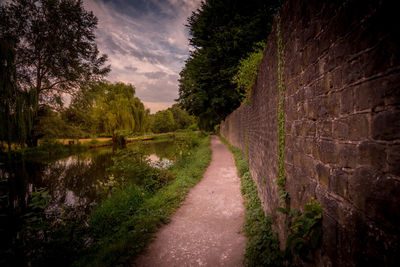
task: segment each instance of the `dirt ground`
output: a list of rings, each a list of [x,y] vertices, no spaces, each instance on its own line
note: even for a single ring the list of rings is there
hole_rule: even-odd
[[[220,141],[217,136],[212,136],[211,145],[213,154],[211,162],[202,179],[189,193],[183,204],[174,215],[170,223],[162,227],[156,235],[155,240],[150,245],[146,253],[133,262],[131,266],[242,266],[246,240],[242,230],[244,219],[244,209],[242,196],[240,192],[240,180],[237,175],[233,157],[229,150]]]

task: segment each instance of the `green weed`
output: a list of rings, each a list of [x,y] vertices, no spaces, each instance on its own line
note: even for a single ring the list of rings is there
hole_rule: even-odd
[[[280,250],[279,243],[276,235],[271,228],[272,222],[272,218],[265,215],[261,202],[258,196],[258,192],[257,187],[250,174],[248,162],[242,152],[237,148],[232,146],[224,139],[220,137],[221,141],[228,146],[234,156],[239,176],[242,184],[241,191],[245,201],[245,207],[246,211],[244,229],[248,241],[246,245],[244,264],[247,266],[284,266],[284,253]]]
[[[286,251],[289,256],[293,253],[299,255],[302,260],[308,262],[312,262],[312,258],[313,251],[321,246],[322,238],[322,208],[321,204],[317,202],[311,197],[309,204],[308,202],[304,207],[304,213],[297,212],[297,216],[293,219],[290,227],[291,231],[290,235],[288,237],[286,246],[288,247]]]
[[[170,171],[175,179],[168,184],[157,191],[153,194],[147,195],[134,187],[128,187],[120,192],[115,194],[92,213],[89,230],[97,233],[97,238],[87,251],[85,256],[74,263],[74,266],[113,266],[124,265],[131,259],[136,256],[144,250],[156,231],[162,224],[167,223],[172,215],[180,205],[192,186],[196,184],[202,177],[211,159],[211,151],[209,147],[210,137],[204,137],[199,140],[198,146],[193,146],[190,153],[188,153],[175,164]],[[110,221],[113,228],[109,229],[107,225],[104,221]],[[107,214],[113,212],[113,215]]]

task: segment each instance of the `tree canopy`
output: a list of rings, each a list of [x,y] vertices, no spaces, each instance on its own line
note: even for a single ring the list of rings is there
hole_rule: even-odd
[[[154,116],[153,126],[152,128],[154,133],[160,133],[174,131],[175,122],[174,119],[173,115],[171,111],[167,109],[167,110],[158,111]]]
[[[191,35],[190,42],[194,49],[180,74],[179,95],[179,101],[183,108],[200,118],[200,126],[209,130],[239,106],[245,89],[238,90],[232,80],[238,69],[239,61],[251,51],[255,43],[265,40],[270,32],[272,19],[280,4],[280,0],[250,0],[246,1],[236,0],[207,0],[202,3],[199,9],[192,13],[188,20],[188,27]]]
[[[104,67],[107,57],[99,54],[95,40],[94,30],[96,29],[97,19],[92,12],[87,12],[83,7],[82,0],[13,0],[5,3],[0,7],[0,38],[6,40],[16,55],[12,63],[15,70],[15,81],[14,85],[17,90],[29,94],[33,102],[31,107],[33,115],[32,124],[38,124],[38,110],[40,105],[46,105],[50,106],[61,103],[61,98],[64,93],[75,94],[85,82],[95,80],[103,76],[109,71],[109,67]],[[26,138],[28,144],[34,145],[39,136],[34,131],[35,127],[31,127]]]
[[[118,131],[127,131],[131,132],[144,133],[146,129],[146,116],[148,115],[149,111],[145,109],[143,103],[135,96],[135,88],[130,84],[116,83],[114,84],[106,83],[99,85],[103,87],[102,93],[96,96],[93,104],[92,119],[94,123],[95,131],[109,135],[114,135]]]
[[[172,107],[168,108],[172,113],[175,124],[174,130],[182,129],[186,129],[190,126],[196,122],[196,120],[194,116],[189,115],[187,111],[181,108],[179,104],[174,104]]]

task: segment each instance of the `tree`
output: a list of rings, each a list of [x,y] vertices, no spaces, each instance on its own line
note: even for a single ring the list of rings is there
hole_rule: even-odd
[[[0,7],[0,37],[12,42],[16,55],[14,64],[16,72],[15,76],[16,85],[21,91],[32,94],[35,100],[32,107],[34,116],[33,125],[38,123],[37,112],[40,105],[51,105],[55,102],[59,102],[64,93],[73,94],[78,91],[82,83],[102,77],[109,71],[109,67],[103,67],[106,60],[106,55],[99,56],[94,33],[97,23],[97,19],[92,12],[85,11],[81,0],[11,0]],[[39,137],[35,131],[35,127],[31,127],[26,139],[28,145],[36,145]]]
[[[174,128],[176,129],[174,130],[181,129],[185,129],[187,128],[194,123],[195,123],[195,119],[193,116],[189,115],[187,111],[181,108],[179,104],[174,104],[172,107],[168,108],[172,113],[175,124]]]
[[[64,109],[61,113],[62,118],[65,123],[69,126],[71,131],[68,132],[69,137],[79,138],[86,137],[97,134],[93,118],[93,110],[95,102],[96,97],[104,93],[104,82],[100,82],[90,83],[81,86],[81,90],[74,95],[69,106]]]
[[[153,132],[158,133],[163,133],[173,131],[175,127],[175,123],[172,112],[171,111],[167,109],[167,110],[158,111],[154,116],[153,126],[152,128]]]
[[[33,116],[32,105],[35,99],[31,92],[25,92],[20,90],[16,85],[16,71],[14,63],[16,56],[13,41],[9,39],[0,38],[0,142],[6,142],[8,146],[9,152],[12,143],[23,143],[26,138],[27,133],[32,129]]]
[[[135,92],[135,88],[130,84],[118,83],[112,84],[105,82],[98,85],[98,86],[102,87],[102,93],[97,94],[93,102],[92,119],[94,123],[94,131],[98,133],[104,133],[108,135],[115,135],[119,131],[127,131],[141,133],[145,131],[148,110],[145,109],[143,103],[138,98],[134,96]]]
[[[254,43],[265,40],[270,32],[273,16],[280,4],[281,0],[250,0],[246,1],[238,0],[207,0],[201,3],[201,7],[188,18],[188,27],[191,35],[190,42],[194,49],[180,74],[179,95],[179,103],[191,114],[199,116],[200,125],[203,129],[212,130],[214,125],[218,123],[239,106],[243,96],[243,89],[238,90],[232,80],[233,76],[237,73],[239,61],[243,58],[252,50]]]

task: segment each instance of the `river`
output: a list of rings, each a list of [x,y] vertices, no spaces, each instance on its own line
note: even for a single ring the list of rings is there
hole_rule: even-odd
[[[61,214],[63,210],[69,210],[69,214],[80,217],[89,214],[94,206],[100,203],[108,195],[104,193],[104,188],[99,188],[109,181],[110,176],[107,170],[113,163],[112,158],[113,152],[111,147],[103,147],[60,158],[48,158],[40,161],[32,160],[27,160],[15,162],[7,162],[0,165],[0,220],[1,250],[5,251],[17,237],[21,222],[32,193],[41,189],[49,193],[49,202],[45,212]],[[176,148],[173,140],[162,141],[152,141],[141,143],[140,148],[144,151],[151,163],[161,167],[172,163]],[[127,149],[137,149],[138,144],[128,144]]]

